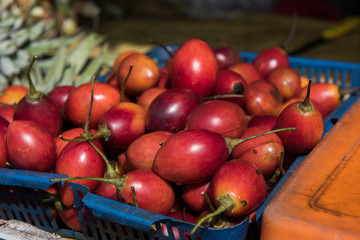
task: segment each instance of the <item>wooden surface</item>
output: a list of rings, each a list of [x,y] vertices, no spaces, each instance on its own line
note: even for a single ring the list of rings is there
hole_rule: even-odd
[[[328,133],[320,143],[309,155],[284,185],[279,192],[266,208],[263,215],[261,236],[261,240],[298,239],[360,239],[360,189],[359,185],[360,179],[360,124],[360,100],[358,100],[336,124]]]
[[[112,20],[106,19],[101,22],[99,32],[105,36],[105,40],[109,43],[112,51],[118,53],[131,49],[136,49],[144,52],[154,46],[148,43],[149,39],[153,39],[164,44],[180,44],[190,38],[201,38],[214,47],[224,44],[231,46],[239,50],[245,51],[258,52],[266,48],[283,44],[287,39],[291,31],[293,20],[292,16],[269,14],[253,14],[247,13],[231,19],[219,19],[201,20],[192,18],[180,17],[166,17],[158,16],[154,13],[152,16],[140,17],[131,17],[122,19]],[[354,32],[333,41],[323,43],[299,55],[305,57],[352,62],[360,62],[360,28],[358,27]],[[306,17],[298,17],[296,31],[294,36],[288,47],[289,52],[318,37],[321,31],[330,27],[339,22]]]

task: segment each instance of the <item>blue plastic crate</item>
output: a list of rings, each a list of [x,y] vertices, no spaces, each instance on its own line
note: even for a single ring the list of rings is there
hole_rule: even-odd
[[[88,189],[80,184],[70,184],[74,190],[75,202],[82,227],[82,232],[71,231],[55,221],[51,212],[50,206],[42,201],[46,196],[45,190],[51,186],[50,179],[60,176],[55,174],[5,169],[0,169],[0,218],[7,219],[18,219],[30,223],[39,228],[68,237],[82,239],[122,239],[126,240],[135,239],[175,239],[172,229],[177,228],[180,233],[180,239],[187,239],[184,231],[190,231],[195,225],[127,205],[89,193]],[[301,75],[311,78],[315,81],[328,82],[333,82],[345,88],[360,87],[360,64],[294,57],[290,57],[290,65],[299,71]],[[248,232],[250,221],[246,219],[238,225],[224,229],[209,229],[200,227],[191,239],[245,239]],[[264,209],[291,175],[306,157],[306,155],[297,158],[260,207],[256,212],[256,220],[253,224],[261,225],[261,219]],[[350,96],[333,112],[325,120],[324,136],[336,122],[360,97],[359,93],[355,93]],[[163,48],[157,47],[146,53],[158,63],[159,67],[166,67],[169,56]],[[251,62],[257,54],[246,52],[239,52],[245,61]],[[169,234],[165,237],[162,232],[161,225],[166,225]],[[168,46],[169,50],[174,52],[179,46]],[[87,213],[87,219],[83,214],[83,208]],[[84,196],[81,200],[80,195]]]

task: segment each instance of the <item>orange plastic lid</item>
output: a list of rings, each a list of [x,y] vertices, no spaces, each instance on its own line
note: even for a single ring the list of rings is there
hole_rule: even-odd
[[[357,100],[353,105],[324,137],[322,141],[318,144],[288,180],[265,209],[263,216],[261,230],[261,239],[265,240],[274,239],[360,239],[360,100]]]

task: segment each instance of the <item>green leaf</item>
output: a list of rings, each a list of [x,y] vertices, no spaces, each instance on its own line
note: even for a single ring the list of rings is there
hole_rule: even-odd
[[[15,53],[15,52],[17,48],[15,42],[11,40],[6,40],[1,42],[0,43],[0,51],[1,55],[10,55],[14,53]]]
[[[44,28],[45,24],[44,21],[41,21],[37,22],[37,23],[30,27],[30,31],[29,38],[31,40],[36,40],[45,30],[45,26]]]
[[[8,86],[9,85],[8,80],[5,76],[0,73],[0,90],[2,90]]]
[[[80,42],[76,48],[69,57],[68,60],[69,64],[75,66],[75,72],[78,73],[82,70],[87,62],[88,59],[90,54],[96,45],[99,43],[97,39],[95,34],[89,34],[85,39]]]
[[[19,73],[19,68],[16,67],[16,66],[10,58],[5,56],[1,56],[3,57],[0,57],[0,70],[5,76],[9,77],[15,74]]]
[[[31,55],[36,55],[41,56],[50,51],[50,50],[57,49],[60,44],[62,38],[55,38],[53,39],[39,40],[31,42],[28,48],[27,49]],[[80,34],[74,36],[66,39],[66,43],[67,45],[70,44],[79,39],[84,35],[84,33],[80,33]]]
[[[21,30],[12,33],[11,36],[11,37],[15,42],[18,47],[22,46],[29,38],[29,30],[27,29],[19,29]]]
[[[21,28],[23,26],[24,20],[23,18],[19,17],[18,16],[15,20],[15,22],[13,24],[13,30],[17,30]]]
[[[21,69],[27,69],[28,66],[30,62],[30,57],[29,53],[26,50],[20,49],[16,51],[16,55],[14,59],[13,60],[16,66],[17,66]]]
[[[98,73],[98,72],[101,67],[103,63],[104,57],[106,54],[108,50],[108,46],[109,45],[105,44],[102,49],[102,53],[97,57],[90,62],[86,68],[81,74],[80,78],[76,81],[76,86],[78,86],[84,83],[89,82],[94,74]]]
[[[60,45],[58,50],[53,58],[52,64],[50,68],[47,71],[45,79],[45,92],[48,92],[52,90],[52,89],[61,79],[64,69],[66,57],[66,50],[65,41],[62,41],[62,44]]]
[[[74,83],[76,75],[75,71],[74,66],[69,66],[64,70],[62,79],[61,80],[58,84],[58,86],[67,85],[74,85]]]

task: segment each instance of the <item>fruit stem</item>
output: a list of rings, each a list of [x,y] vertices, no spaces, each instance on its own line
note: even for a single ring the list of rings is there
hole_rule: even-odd
[[[339,87],[339,90],[340,98],[342,98],[347,94],[352,94],[352,93],[360,91],[360,87],[346,89]]]
[[[102,158],[104,161],[106,165],[106,176],[109,178],[118,178],[119,176],[119,175],[115,170],[113,166],[112,166],[110,162],[107,158],[105,154],[103,154],[91,140],[88,140],[89,143]]]
[[[234,84],[233,89],[227,92],[225,92],[221,94],[205,97],[202,98],[203,101],[207,101],[220,99],[222,98],[239,97],[243,97],[245,96],[241,94],[243,94],[245,89],[244,90],[244,85],[241,83],[239,82]]]
[[[124,102],[125,100],[125,85],[128,79],[133,68],[133,65],[130,65],[129,70],[127,75],[123,81],[121,85],[121,98],[120,102]]]
[[[71,139],[64,138],[62,135],[57,136],[62,140],[64,141],[73,142],[84,142],[88,140],[88,139],[83,138]]]
[[[27,77],[29,88],[29,92],[26,96],[27,100],[30,101],[38,101],[42,95],[42,93],[38,92],[35,87],[31,79],[30,72],[32,68],[33,64],[38,58],[38,56],[33,56],[33,57],[27,70]]]
[[[59,178],[49,179],[50,182],[59,182],[77,180],[90,180],[104,182],[109,183],[115,185],[118,191],[124,186],[125,176],[121,176],[116,178],[111,178],[93,177],[75,177]]]
[[[94,74],[91,80],[91,95],[89,107],[87,116],[84,128],[84,133],[87,134],[90,132],[89,126],[91,111],[93,103],[94,93],[94,84],[96,76],[96,74]]]
[[[132,192],[134,200],[134,203],[135,207],[139,208],[137,207],[139,207],[136,194],[135,189],[135,188],[136,187],[132,186],[130,188]]]
[[[298,103],[298,107],[303,113],[304,111],[304,113],[313,111],[313,105],[310,101],[310,94],[312,79],[309,79],[309,82],[307,88],[307,93],[305,98],[304,101],[299,104]]]
[[[157,42],[150,38],[149,41],[151,43],[153,43],[163,48],[165,51],[169,56],[171,58],[173,57],[173,53],[168,50],[168,49],[164,44]]]
[[[233,149],[233,148],[242,143],[249,140],[269,134],[278,132],[287,131],[295,131],[296,129],[296,127],[290,127],[288,128],[282,128],[273,130],[258,134],[243,138],[236,139],[232,139],[224,136],[225,141],[229,150],[230,155]]]
[[[195,226],[195,228],[194,226],[190,233],[191,235],[194,234],[197,229],[202,225],[202,223],[209,219],[218,215],[227,210],[225,206],[221,205],[217,210],[213,212],[208,214],[199,220]]]
[[[283,162],[284,157],[284,153],[285,152],[281,151],[280,161],[280,165],[279,169],[280,171],[280,175],[283,176],[284,175]]]
[[[202,192],[201,194],[205,199],[211,211],[214,212],[215,210],[215,209],[209,197],[206,193],[207,192]]]

